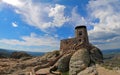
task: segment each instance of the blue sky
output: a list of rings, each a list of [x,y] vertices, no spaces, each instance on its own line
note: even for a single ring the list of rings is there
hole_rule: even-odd
[[[33,51],[40,52],[46,52],[55,50],[59,50],[60,40],[63,39],[74,37],[74,27],[80,25],[86,25],[88,29],[89,39],[91,43],[103,50],[106,49],[111,49],[120,48],[120,21],[120,10],[119,5],[120,7],[120,1],[118,0],[0,0],[0,48],[8,49],[13,50]]]

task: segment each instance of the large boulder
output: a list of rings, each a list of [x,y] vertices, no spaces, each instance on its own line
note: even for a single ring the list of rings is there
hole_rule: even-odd
[[[96,47],[91,45],[90,53],[91,61],[91,62],[96,63],[102,63],[103,61],[103,55],[99,48]]]
[[[72,53],[68,54],[66,54],[61,58],[58,60],[58,69],[60,72],[64,72],[69,71],[69,65],[70,59],[72,55]]]
[[[70,60],[69,67],[70,71],[69,69],[69,75],[76,75],[83,70],[89,66],[90,62],[90,58],[89,51],[85,48],[81,48],[83,49],[80,49],[74,53]]]

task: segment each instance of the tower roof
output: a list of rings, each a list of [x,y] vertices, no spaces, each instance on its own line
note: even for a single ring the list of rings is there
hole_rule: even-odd
[[[75,29],[83,28],[87,28],[86,27],[85,25],[80,25],[82,26],[76,26]]]

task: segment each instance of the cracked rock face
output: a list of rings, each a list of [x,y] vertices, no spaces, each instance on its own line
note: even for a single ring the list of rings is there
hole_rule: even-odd
[[[103,61],[103,57],[102,53],[99,48],[96,47],[91,45],[90,53],[91,61],[95,63],[102,63]]]
[[[65,55],[61,58],[59,59],[58,64],[58,69],[60,72],[64,72],[69,71],[69,65],[70,59],[72,55],[73,54],[67,54]]]
[[[90,63],[90,56],[88,50],[86,48],[82,48],[82,49],[77,50],[73,55],[70,60],[69,67],[70,71],[69,69],[69,74],[72,75],[76,75],[81,71],[85,69],[87,66],[88,68],[88,66]]]

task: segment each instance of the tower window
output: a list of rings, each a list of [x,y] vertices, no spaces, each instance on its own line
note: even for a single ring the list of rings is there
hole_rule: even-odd
[[[82,31],[79,31],[79,35],[82,35]]]
[[[79,39],[79,42],[81,42],[81,39]]]

